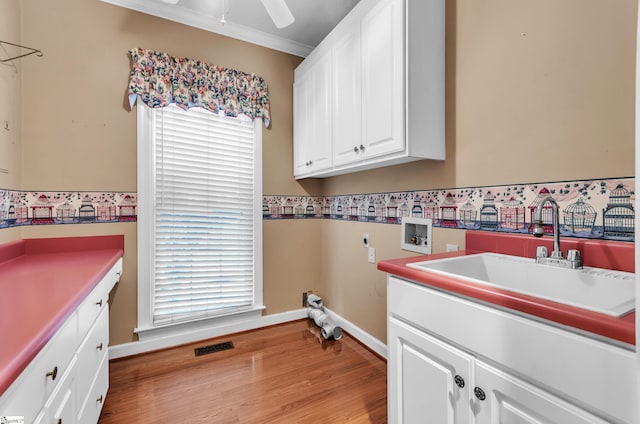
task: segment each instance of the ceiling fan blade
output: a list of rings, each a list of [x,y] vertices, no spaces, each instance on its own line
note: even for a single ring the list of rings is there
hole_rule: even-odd
[[[283,28],[292,24],[295,20],[289,8],[284,0],[261,0],[261,1],[267,12],[270,16],[274,23],[277,28]]]

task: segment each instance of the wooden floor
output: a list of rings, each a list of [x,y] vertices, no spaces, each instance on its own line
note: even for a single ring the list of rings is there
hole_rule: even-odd
[[[115,361],[110,364],[110,386],[99,424],[150,423],[387,423],[386,362],[369,351],[347,334],[339,341],[324,341],[320,335],[319,330],[310,319],[290,323]],[[193,348],[231,340],[236,348],[196,357]]]

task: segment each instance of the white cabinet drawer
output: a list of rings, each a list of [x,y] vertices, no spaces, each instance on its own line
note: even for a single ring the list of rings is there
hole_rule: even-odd
[[[113,287],[119,280],[122,273],[122,259],[119,260],[102,279],[100,282],[83,302],[78,309],[79,323],[79,334],[86,334],[89,330],[102,310],[106,307],[108,300],[109,293]]]
[[[82,406],[78,418],[78,423],[83,424],[88,423],[92,424],[97,422],[99,417],[105,400],[109,385],[108,368],[109,370],[108,358],[105,357],[100,367],[96,378],[93,385],[90,390],[85,402]]]
[[[74,386],[76,375],[76,365],[77,361],[75,356],[74,356],[59,384],[50,399],[44,407],[48,412],[48,422],[52,424],[75,424],[75,408]]]
[[[18,377],[0,397],[0,416],[14,416],[23,417],[26,424],[58,423],[61,419],[64,424],[74,423],[79,415],[86,418],[78,422],[96,424],[108,386],[108,300],[109,292],[118,281],[122,272],[122,258],[120,258]]]
[[[78,355],[78,362],[77,397],[78,405],[82,405],[96,376],[96,372],[107,355],[109,334],[108,326],[109,322],[108,308],[104,308],[81,346]]]
[[[62,327],[49,341],[28,366],[3,395],[0,401],[0,416],[24,416],[26,424],[33,422],[41,408],[60,381],[67,369],[79,343],[77,315],[75,311],[65,322]]]

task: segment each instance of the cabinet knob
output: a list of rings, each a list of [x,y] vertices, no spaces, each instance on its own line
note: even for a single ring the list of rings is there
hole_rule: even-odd
[[[100,307],[102,307],[103,302],[101,298],[97,303],[96,301],[96,305]]]
[[[100,395],[100,397],[96,399],[96,402],[101,403],[103,402],[103,395]]]
[[[59,367],[55,366],[52,371],[50,371],[46,373],[46,377],[51,377],[52,380],[55,380],[57,377],[58,372],[58,368]]]
[[[478,400],[483,401],[486,399],[486,395],[484,391],[480,388],[479,387],[475,387],[474,390],[474,394]]]
[[[103,343],[101,343],[95,347],[97,348],[95,349],[102,351],[103,347]]]
[[[357,153],[358,153],[359,150],[357,146],[354,146],[354,152]]]
[[[464,388],[465,386],[465,380],[459,375],[455,375],[454,380],[456,385],[460,388]]]
[[[365,147],[362,143],[359,148],[360,148],[360,151],[364,152],[365,148]]]

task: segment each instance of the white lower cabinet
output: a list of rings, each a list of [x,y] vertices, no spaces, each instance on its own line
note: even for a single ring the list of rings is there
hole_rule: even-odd
[[[388,403],[390,423],[487,424],[631,424],[637,422],[637,393],[634,378],[635,356],[634,352],[532,320],[391,276],[388,281]]]
[[[108,365],[108,359],[106,356],[100,366],[90,390],[87,394],[85,401],[78,415],[78,424],[91,423],[97,423],[104,404],[109,384]]]
[[[108,294],[120,278],[122,271],[122,259],[119,260],[72,314],[0,398],[0,416],[24,417],[24,424],[93,424],[97,423],[108,388],[108,348],[109,335]]]
[[[428,423],[457,424],[472,422],[469,406],[469,386],[472,375],[472,357],[457,349],[413,327],[394,318],[390,318],[388,323],[389,341],[388,361],[389,367],[388,379],[389,389],[389,421],[393,423]]]
[[[68,372],[63,376],[61,381],[45,407],[48,412],[49,416],[45,422],[56,424],[60,424],[75,423],[76,406],[75,405],[74,388],[76,377],[76,365],[77,361],[75,356],[68,368]]]
[[[475,378],[474,397],[471,404],[477,415],[477,424],[535,424],[544,423],[579,424],[604,424],[608,422],[553,395],[511,375],[480,361],[476,361],[475,368]]]

